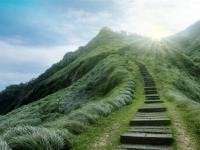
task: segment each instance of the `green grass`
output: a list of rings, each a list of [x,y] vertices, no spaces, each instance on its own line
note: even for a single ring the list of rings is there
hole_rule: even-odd
[[[118,111],[117,111],[113,113],[108,117],[100,121],[98,121],[98,123],[94,125],[84,133],[80,135],[73,137],[72,141],[74,145],[73,146],[74,150],[87,150],[94,149],[109,150],[118,149],[119,147],[119,139],[121,134],[127,131],[128,126],[131,119],[136,115],[137,111],[137,109],[143,105],[144,100],[143,89],[143,85],[141,84],[142,80],[141,79],[137,79],[136,97],[134,101],[131,105],[124,107]],[[98,145],[99,140],[103,140],[105,137],[106,139],[105,143],[99,144]],[[109,138],[106,137],[109,136]],[[96,143],[97,145],[94,144]]]
[[[70,135],[73,135],[73,140],[75,149],[91,149],[91,147],[97,141],[101,141],[101,137],[106,137],[107,131],[110,137],[104,142],[103,149],[117,149],[119,137],[126,129],[129,121],[135,114],[137,109],[142,103],[142,87],[138,72],[134,61],[138,61],[146,65],[150,72],[156,80],[159,91],[163,93],[168,90],[178,89],[191,98],[186,105],[181,102],[177,104],[177,108],[180,108],[185,122],[194,134],[195,137],[199,137],[199,113],[192,101],[192,99],[198,101],[200,88],[198,76],[198,66],[193,64],[198,64],[197,60],[192,58],[194,55],[188,56],[182,50],[180,54],[179,48],[173,47],[166,42],[155,43],[150,40],[138,36],[128,35],[121,33],[114,33],[105,27],[94,39],[85,46],[80,48],[76,52],[67,54],[60,62],[54,65],[38,78],[28,83],[16,86],[12,86],[0,94],[0,100],[4,99],[0,106],[2,111],[4,107],[6,112],[15,109],[6,115],[0,116],[0,137],[1,135],[0,145],[4,146],[17,147],[20,149],[30,149],[31,145],[37,149],[47,147],[54,150],[56,145],[58,148],[69,146]],[[18,132],[21,136],[14,140],[15,135],[6,138],[6,135]],[[59,134],[60,132],[69,133],[66,137]],[[195,58],[199,54],[195,49]],[[27,129],[33,129],[30,133]],[[41,138],[44,133],[45,139]],[[21,106],[23,103],[28,105]],[[137,91],[135,96],[135,87]],[[135,82],[135,81],[137,81],[137,88]],[[190,122],[194,122],[191,126]]]
[[[6,141],[1,137],[0,138],[0,149],[3,150],[11,150]]]
[[[52,150],[59,150],[65,148],[67,148],[66,149],[71,147],[70,143],[69,143],[67,137],[68,139],[70,135],[68,131],[51,129],[35,127],[27,126],[22,126],[18,127],[12,128],[11,129],[5,132],[2,136],[2,137],[8,144],[12,149],[21,150],[47,150],[45,149]]]
[[[45,145],[49,149],[53,149],[56,144],[59,149],[63,147],[68,148],[65,143],[69,143],[70,136],[67,134],[67,138],[54,133],[60,131],[66,131],[74,135],[78,135],[86,131],[100,120],[106,117],[125,106],[131,104],[135,95],[135,85],[134,74],[135,70],[133,61],[128,60],[125,49],[114,49],[123,44],[124,43],[115,43],[115,37],[110,41],[114,40],[115,46],[110,44],[106,45],[101,44],[94,49],[89,48],[85,51],[93,50],[89,53],[85,53],[72,62],[71,61],[70,65],[60,69],[55,73],[39,83],[47,93],[50,88],[49,83],[59,86],[60,79],[62,80],[62,84],[65,83],[63,79],[66,77],[73,81],[70,86],[66,82],[66,87],[43,98],[14,110],[5,115],[0,117],[0,130],[1,136],[5,137],[11,133],[16,131],[19,136],[14,135],[9,138],[4,138],[5,140],[11,148],[22,149],[30,149],[31,147],[44,149]],[[27,128],[34,129],[34,132],[27,130]],[[104,51],[98,51],[102,48],[105,48]],[[48,88],[42,86],[45,83]],[[41,138],[43,134],[45,138]],[[122,37],[117,37],[118,39]]]
[[[199,117],[200,111],[200,104],[196,102],[193,101],[186,96],[182,93],[178,91],[174,92],[175,91],[171,92],[166,94],[165,96],[168,101],[169,106],[174,108],[179,115],[180,115],[183,122],[186,127],[186,131],[189,135],[192,142],[196,148],[196,149],[200,150],[200,144],[199,146],[200,136],[200,115]],[[179,144],[181,144],[180,142]]]

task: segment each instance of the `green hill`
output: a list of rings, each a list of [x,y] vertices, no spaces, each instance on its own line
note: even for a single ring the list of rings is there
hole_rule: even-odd
[[[83,133],[93,124],[121,108],[134,102],[136,83],[138,76],[138,70],[135,62],[141,62],[149,69],[155,78],[161,92],[167,98],[171,98],[176,99],[177,96],[188,97],[181,101],[175,101],[182,104],[187,101],[188,105],[192,107],[197,102],[196,107],[200,108],[200,84],[199,80],[200,68],[200,64],[199,60],[200,56],[199,37],[197,31],[200,32],[200,26],[197,22],[196,24],[176,35],[158,42],[153,41],[150,39],[136,35],[129,35],[125,33],[116,33],[107,28],[103,28],[96,37],[85,46],[80,48],[74,52],[67,53],[61,61],[51,67],[36,79],[24,84],[10,86],[0,93],[0,128],[0,149],[9,149],[9,147],[16,150],[39,149],[43,150],[48,148],[50,150],[70,149],[73,143],[71,140],[76,135]],[[200,127],[200,119],[196,119],[197,126],[194,130]],[[186,46],[186,41],[189,41]]]

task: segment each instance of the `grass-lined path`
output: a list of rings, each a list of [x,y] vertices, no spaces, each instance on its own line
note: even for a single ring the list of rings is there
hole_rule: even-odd
[[[164,102],[160,100],[159,94],[158,96],[156,85],[152,77],[149,73],[145,66],[141,64],[138,64],[141,73],[144,79],[144,89],[146,98],[144,106],[138,109],[138,113],[134,119],[130,121],[129,127],[127,132],[121,135],[120,139],[121,145],[122,143],[121,147],[127,149],[144,149],[148,150],[167,149],[173,149],[173,137],[170,128],[171,121],[166,114],[167,109],[166,108],[162,103]]]

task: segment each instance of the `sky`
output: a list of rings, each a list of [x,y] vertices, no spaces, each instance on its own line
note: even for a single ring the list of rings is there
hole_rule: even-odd
[[[29,81],[30,79],[35,78],[53,64],[57,62],[62,58],[64,54],[70,51],[75,51],[79,46],[83,46],[97,34],[101,28],[106,26],[109,27],[115,31],[126,31],[131,33],[135,33],[152,37],[162,37],[174,34],[184,29],[188,26],[199,20],[200,8],[200,0],[118,0],[46,0],[0,0],[0,91],[10,84],[16,84]]]

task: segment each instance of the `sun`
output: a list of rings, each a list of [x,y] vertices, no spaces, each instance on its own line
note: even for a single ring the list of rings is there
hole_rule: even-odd
[[[160,41],[164,36],[165,35],[160,32],[156,31],[154,31],[156,32],[152,32],[150,35],[150,37],[153,39],[151,40]]]
[[[156,26],[158,27],[155,27],[149,30],[148,35],[151,39],[155,41],[159,41],[163,38],[169,35],[169,33],[165,30],[163,28]]]

